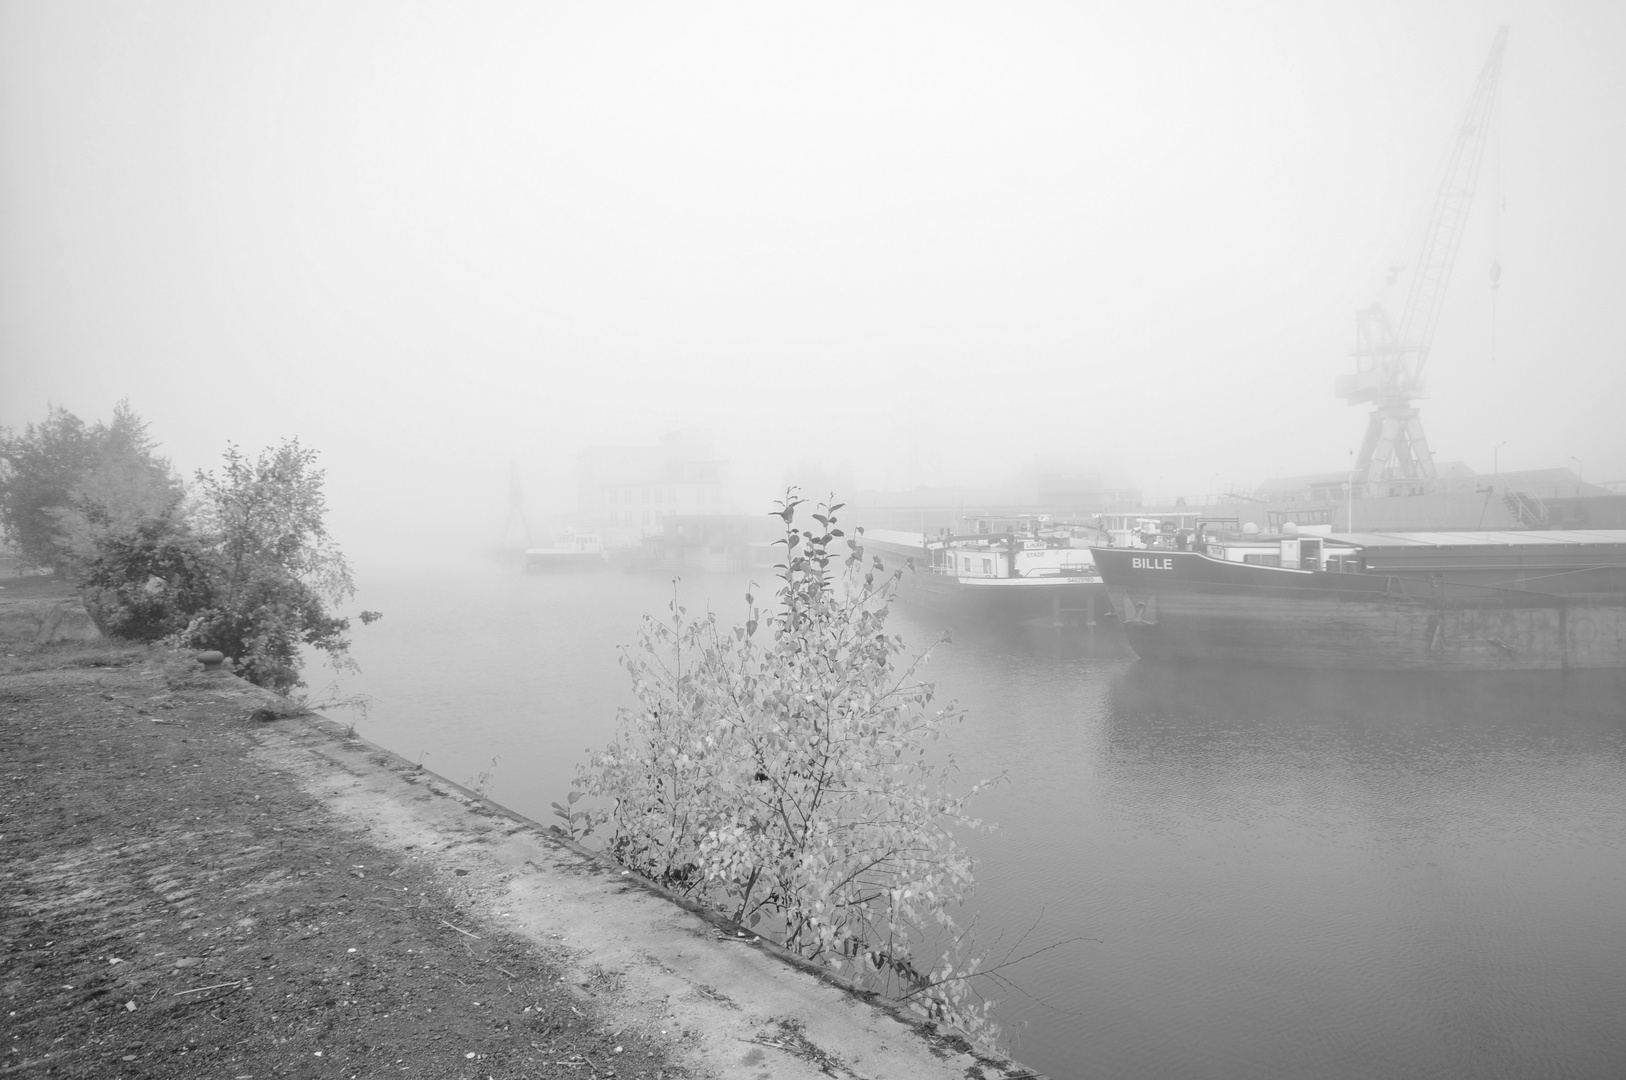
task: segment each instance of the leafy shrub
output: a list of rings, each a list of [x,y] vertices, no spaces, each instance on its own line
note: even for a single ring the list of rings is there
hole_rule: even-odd
[[[87,608],[104,634],[137,641],[153,641],[179,633],[190,623],[195,613],[208,607],[215,597],[210,556],[175,508],[138,522],[128,529],[104,534],[84,564],[81,585]]]
[[[229,445],[221,475],[199,471],[199,531],[209,558],[210,599],[176,636],[183,645],[220,651],[233,660],[239,675],[283,693],[300,685],[300,649],[306,645],[324,652],[335,669],[354,668],[348,653],[349,620],[331,614],[327,606],[346,602],[355,592],[350,568],[325,529],[324,471],[315,467],[316,453],[291,438],[251,459]],[[361,612],[364,624],[378,618],[377,612]]]
[[[229,445],[221,475],[199,471],[195,500],[183,501],[184,489],[155,451],[144,424],[121,400],[110,424],[87,425],[65,409],[53,407],[42,424],[28,426],[21,435],[0,431],[0,522],[28,565],[55,569],[77,581],[92,617],[107,635],[139,641],[169,640],[182,646],[221,650],[245,678],[283,693],[301,685],[301,650],[308,646],[324,652],[336,669],[349,669],[349,621],[329,611],[355,593],[349,566],[325,529],[324,471],[315,467],[316,454],[292,438],[251,458]],[[379,617],[376,612],[361,612],[364,624]]]
[[[579,836],[594,832],[617,861],[870,988],[901,997],[929,1017],[953,1020],[974,1037],[992,1037],[991,1006],[971,986],[980,964],[952,913],[974,886],[972,860],[954,838],[953,829],[982,827],[964,811],[970,795],[951,790],[952,765],[933,765],[926,748],[960,712],[932,709],[933,688],[916,677],[926,653],[907,659],[902,639],[884,630],[896,577],[878,577],[879,560],[866,568],[857,538],[846,539],[846,557],[835,556],[837,504],[821,506],[805,532],[793,523],[802,501],[792,490],[780,505],[786,531],[775,609],[765,617],[749,594],[746,624],[725,630],[712,612],[693,620],[674,598],[669,621],[644,620],[638,649],[624,657],[639,705],[620,713],[616,741],[579,769],[578,787],[596,809],[576,810],[578,791],[557,811]]]

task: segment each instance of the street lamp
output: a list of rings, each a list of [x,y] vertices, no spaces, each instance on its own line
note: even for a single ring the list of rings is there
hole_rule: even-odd
[[[1353,481],[1354,461],[1354,452],[1351,448],[1349,452],[1349,465],[1348,478],[1346,486],[1346,533],[1353,533],[1353,501],[1354,485]]]
[[[1493,477],[1499,476],[1499,450],[1508,443],[1506,440],[1495,445],[1493,449]]]
[[[1577,473],[1578,480],[1584,484],[1584,466],[1582,460],[1572,454],[1569,459],[1576,461],[1578,466]]]

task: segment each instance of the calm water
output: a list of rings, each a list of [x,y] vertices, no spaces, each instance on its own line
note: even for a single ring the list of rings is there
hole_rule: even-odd
[[[982,926],[1008,928],[1002,949],[1034,927],[1022,949],[1084,935],[1019,967],[1004,1014],[1022,1025],[1016,1055],[1057,1078],[1626,1077],[1626,678],[1341,676],[1158,668],[1133,661],[1105,630],[1092,639],[1040,633],[992,640],[961,629],[930,665],[929,676],[970,711],[951,744],[966,779],[1006,775],[979,808],[1001,831],[975,839]],[[633,643],[638,617],[670,599],[670,584],[650,577],[531,578],[482,569],[371,583],[360,600],[387,618],[355,635],[364,674],[349,684],[375,700],[363,734],[461,783],[481,780],[496,800],[545,822],[587,747],[607,741],[616,706],[630,700],[616,647]],[[741,611],[744,577],[684,581],[679,594],[692,611],[710,603],[731,622]],[[914,643],[931,641],[935,624],[897,610],[894,626]]]

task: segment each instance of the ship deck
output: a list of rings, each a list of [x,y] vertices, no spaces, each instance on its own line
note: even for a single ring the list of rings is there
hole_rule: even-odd
[[[1554,546],[1559,547],[1590,547],[1617,545],[1626,550],[1626,529],[1616,530],[1557,530],[1413,531],[1334,533],[1324,538],[1341,545],[1346,544],[1367,548],[1469,548]]]

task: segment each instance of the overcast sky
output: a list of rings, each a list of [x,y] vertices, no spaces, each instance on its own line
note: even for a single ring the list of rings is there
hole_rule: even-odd
[[[850,463],[858,485],[985,483],[1042,456],[1110,470],[1153,493],[1197,493],[1347,465],[1365,415],[1332,396],[1333,377],[1349,369],[1355,309],[1382,297],[1383,273],[1439,180],[1450,139],[1500,23],[1510,23],[1500,117],[1428,367],[1423,419],[1438,457],[1489,472],[1498,443],[1502,468],[1581,467],[1589,480],[1626,480],[1626,174],[1626,3],[737,4],[2,2],[0,10],[0,425],[41,419],[49,400],[96,419],[126,394],[181,469],[214,465],[227,439],[254,449],[293,434],[324,452],[339,537],[364,550],[453,537],[488,543],[504,522],[508,461],[521,462],[533,507],[569,509],[574,452],[587,443],[645,442],[674,427],[713,427],[752,484],[798,462]],[[1503,265],[1492,345],[1491,259]]]

